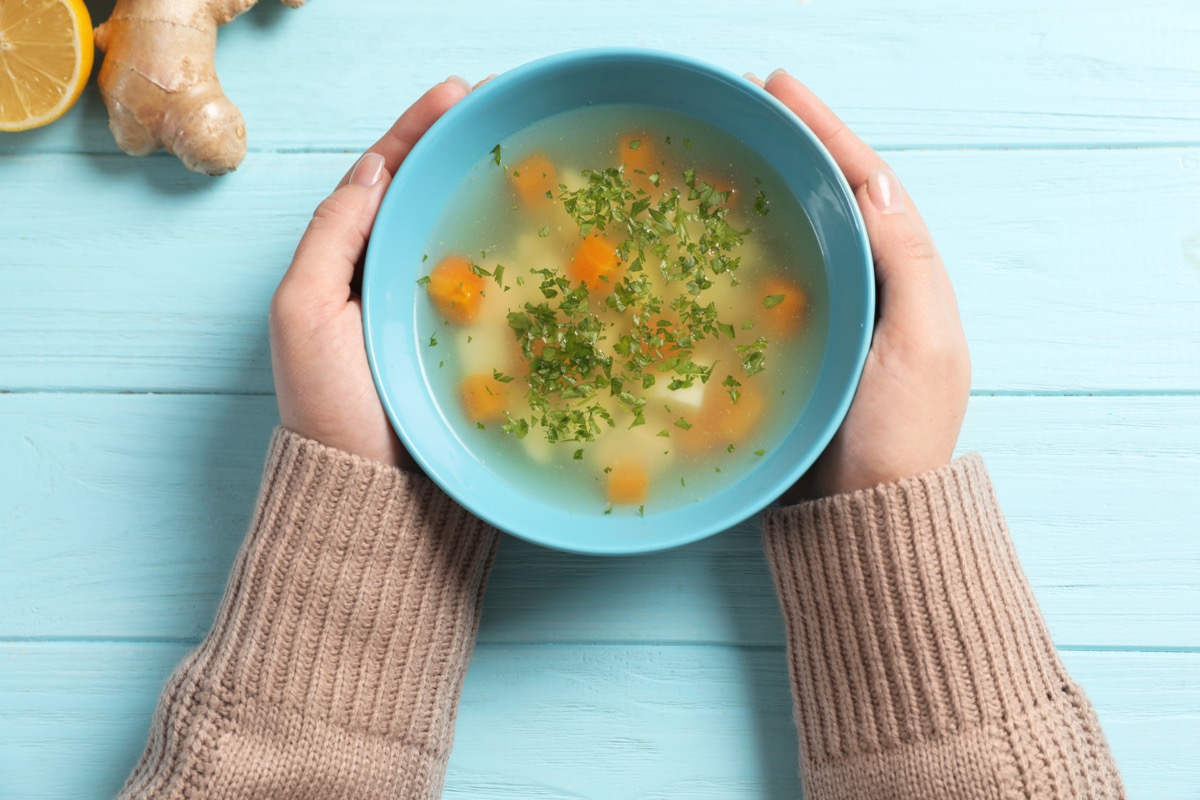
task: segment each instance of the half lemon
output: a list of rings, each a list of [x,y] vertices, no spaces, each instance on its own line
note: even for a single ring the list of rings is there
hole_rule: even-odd
[[[63,116],[77,100],[87,83],[92,69],[94,50],[91,20],[83,0],[0,0],[0,131],[19,131],[43,126]]]

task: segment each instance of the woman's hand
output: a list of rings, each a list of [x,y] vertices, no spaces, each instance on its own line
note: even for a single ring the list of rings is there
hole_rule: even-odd
[[[867,229],[875,262],[879,314],[873,341],[853,403],[841,428],[811,470],[783,497],[785,502],[855,491],[919,474],[951,461],[969,398],[970,362],[953,288],[929,232],[907,193],[887,164],[806,87],[786,73],[777,70],[763,86],[804,121],[834,157],[856,195]]]
[[[472,89],[462,78],[452,77],[430,89],[396,121],[390,130],[358,160],[331,195],[319,205],[271,302],[270,317],[272,360],[281,424],[300,434],[334,448],[397,467],[415,469],[415,464],[393,431],[378,397],[368,365],[362,330],[361,299],[352,286],[356,270],[360,268],[372,226],[391,176],[428,128]]]

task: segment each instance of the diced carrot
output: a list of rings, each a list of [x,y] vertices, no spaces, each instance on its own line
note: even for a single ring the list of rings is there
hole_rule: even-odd
[[[762,317],[767,336],[786,337],[794,335],[802,329],[806,317],[807,307],[807,294],[803,287],[790,279],[779,277],[769,277],[763,283],[759,292],[763,306]]]
[[[624,165],[624,173],[634,191],[639,189],[654,194],[655,188],[648,177],[661,170],[655,139],[647,134],[635,132],[625,134],[620,137],[618,145],[618,162]]]
[[[663,338],[662,346],[655,347],[649,340],[643,340],[641,344],[641,353],[648,355],[655,351],[663,358],[671,357],[677,354],[680,348],[675,339],[678,329],[675,323],[667,319],[665,325],[659,325],[657,319],[649,325],[651,336]]]
[[[739,398],[734,402],[727,389],[714,381],[706,386],[703,402],[698,412],[683,417],[691,424],[691,428],[684,430],[671,429],[671,438],[684,452],[697,453],[741,443],[756,429],[766,416],[765,401],[761,392],[754,384],[755,377],[742,381],[742,386],[738,388]]]
[[[732,208],[736,207],[740,198],[740,194],[731,180],[722,176],[711,174],[701,174],[697,176],[696,185],[698,189],[702,183],[706,183],[710,185],[719,192],[724,192],[729,194],[728,200],[724,203],[725,207]]]
[[[590,291],[602,294],[608,294],[614,289],[620,273],[621,263],[615,247],[610,241],[597,234],[591,234],[584,239],[577,249],[566,269],[568,277],[573,281],[580,282],[586,285]]]
[[[484,288],[484,279],[473,271],[469,260],[460,256],[449,256],[442,260],[429,274],[430,280],[426,288],[438,311],[448,320],[462,324],[470,324],[478,315],[483,298],[481,293]]]
[[[518,196],[525,205],[534,206],[547,200],[546,193],[553,192],[557,184],[556,170],[552,162],[543,153],[533,153],[511,168],[509,177]]]
[[[471,421],[478,422],[496,422],[504,419],[510,395],[507,385],[486,374],[470,374],[460,383],[460,397],[464,410]]]
[[[714,385],[711,389],[717,390],[710,395],[706,394],[706,401],[704,409],[706,416],[705,423],[711,425],[715,432],[716,444],[721,445],[743,443],[765,417],[765,401],[761,390],[754,384],[755,378],[742,381],[742,386],[738,388],[739,396],[737,402],[733,401],[726,387]]]
[[[645,467],[639,462],[626,459],[612,465],[611,470],[608,474],[607,493],[609,502],[615,505],[625,505],[640,504],[644,502],[647,496],[649,480]]]

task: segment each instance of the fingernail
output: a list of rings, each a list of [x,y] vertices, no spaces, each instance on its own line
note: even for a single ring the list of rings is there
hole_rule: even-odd
[[[374,186],[382,176],[385,164],[383,156],[373,152],[368,152],[359,159],[352,170],[349,181],[350,184],[366,187]]]
[[[867,179],[868,193],[873,205],[883,214],[893,214],[902,213],[905,208],[903,193],[897,177],[891,169],[885,168],[872,172]]]
[[[768,76],[767,81],[768,83],[775,78],[781,76],[791,76],[784,68],[780,67],[771,72]]]
[[[756,83],[761,82],[755,73],[751,72],[746,72],[743,77],[751,81]]]
[[[463,77],[456,75],[450,75],[442,83],[455,84],[469,92],[471,89],[471,84]]]

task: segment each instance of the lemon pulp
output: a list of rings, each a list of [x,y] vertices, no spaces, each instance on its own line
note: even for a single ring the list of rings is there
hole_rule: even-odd
[[[0,4],[0,131],[18,131],[45,125],[64,115],[79,97],[90,76],[94,50],[90,17],[82,0],[3,0]]]

